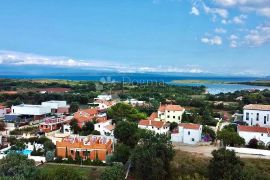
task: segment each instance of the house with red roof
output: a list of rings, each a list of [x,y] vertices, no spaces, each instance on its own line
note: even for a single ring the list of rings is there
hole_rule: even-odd
[[[167,134],[169,130],[169,123],[164,122],[166,121],[162,121],[158,120],[160,121],[153,120],[149,118],[145,120],[140,120],[138,124],[138,127],[142,129],[146,129],[152,131],[153,131],[158,134]]]
[[[198,124],[188,123],[180,123],[177,128],[173,131],[172,130],[171,137],[171,141],[174,142],[181,142],[187,144],[195,144],[201,141],[202,135],[202,125]]]
[[[245,122],[250,126],[258,125],[262,127],[270,127],[270,105],[254,104],[250,104],[245,106],[244,105],[243,112],[243,121]]]
[[[78,122],[78,124],[81,128],[86,122],[90,121],[94,121],[94,120],[96,121],[107,120],[107,116],[103,114],[100,114],[98,110],[98,108],[90,108],[88,109],[82,109],[78,110],[75,114],[74,112],[74,120],[75,118]]]
[[[254,138],[258,140],[259,142],[264,144],[265,146],[269,147],[270,145],[270,127],[251,126],[244,126],[240,125],[237,127],[237,131],[239,135],[240,136],[245,139],[245,143],[248,144],[250,140]]]
[[[97,121],[96,125],[95,123],[94,126],[94,130],[99,131],[101,135],[111,136],[115,135],[114,134],[115,125],[112,122],[112,120],[100,120],[102,121]]]
[[[160,105],[159,109],[158,110],[158,118],[167,122],[174,122],[181,123],[183,113],[185,112],[185,109],[179,105],[175,105],[167,104],[165,105]]]

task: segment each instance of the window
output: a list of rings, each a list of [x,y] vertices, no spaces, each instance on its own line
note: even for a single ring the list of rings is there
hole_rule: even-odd
[[[249,113],[246,113],[246,120],[249,120]]]
[[[157,129],[160,130],[160,128]]]
[[[192,138],[192,141],[194,141],[194,138]]]
[[[170,111],[167,112],[170,113]]]
[[[266,121],[267,117],[265,115],[264,117],[264,124],[266,124]]]
[[[97,126],[100,128],[100,125]]]
[[[175,119],[175,116],[173,116],[173,119]]]
[[[182,117],[178,116],[178,120],[180,120],[180,118]]]
[[[190,131],[188,131],[188,135],[190,135]]]
[[[75,151],[71,150],[71,154],[75,153],[73,152]]]
[[[269,114],[267,114],[267,121],[269,121]]]
[[[259,113],[257,113],[256,116],[256,120],[259,121]]]
[[[169,114],[167,117],[168,118],[170,118]]]
[[[263,136],[263,134],[260,135]]]

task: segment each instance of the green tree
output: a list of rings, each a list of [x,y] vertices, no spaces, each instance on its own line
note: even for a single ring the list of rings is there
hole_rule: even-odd
[[[202,129],[202,133],[205,135],[209,135],[211,138],[213,142],[216,138],[216,134],[214,130],[209,127],[205,125],[204,125]]]
[[[108,116],[113,119],[113,120],[117,122],[118,121],[128,120],[129,121],[137,121],[141,119],[145,119],[147,117],[146,114],[140,112],[135,108],[128,104],[124,103],[119,103],[114,106],[113,106],[109,109],[108,110]]]
[[[52,180],[50,179],[57,180],[83,180],[80,173],[72,168],[67,166],[55,166],[54,168],[46,171],[43,170],[45,169],[39,169],[39,170],[36,176],[35,180]]]
[[[47,140],[47,142],[46,140],[44,144],[43,144],[45,152],[50,151],[51,151],[55,150],[55,146],[53,142],[51,140]]]
[[[123,166],[115,164],[116,165],[111,166],[106,168],[104,172],[102,173],[101,178],[103,180],[123,180],[125,178],[124,169],[123,171]]]
[[[170,123],[170,131],[171,131],[175,129],[178,127],[178,123],[174,122]]]
[[[0,120],[0,131],[4,131],[6,126],[4,122],[5,121]]]
[[[35,162],[32,160],[30,160],[25,156],[15,152],[11,152],[7,154],[4,158],[0,160],[0,177],[12,177],[15,179],[24,179],[22,178],[28,179],[32,179],[36,171],[35,166]]]
[[[244,163],[239,159],[241,158],[237,157],[234,151],[227,150],[223,148],[218,150],[214,150],[212,153],[213,157],[210,161],[209,168],[208,166],[209,178],[211,180],[239,180],[244,179],[244,175],[243,171]]]
[[[128,146],[124,144],[120,143],[118,143],[115,148],[115,150],[113,156],[113,160],[117,162],[122,162],[124,164],[127,162],[131,153],[131,148]]]
[[[255,138],[253,138],[249,141],[248,146],[250,148],[256,148],[254,149],[258,148],[258,140]]]
[[[83,127],[82,127],[81,131],[81,135],[86,136],[92,133],[93,129],[94,131],[94,126],[93,122],[88,121],[88,123],[87,121]]]
[[[119,141],[120,142],[131,147],[134,147],[137,142],[137,136],[136,138],[137,128],[138,130],[137,124],[131,122],[123,121],[122,121],[117,123],[114,131],[114,135]]]
[[[81,129],[78,124],[78,121],[76,119],[72,119],[70,122],[70,126],[71,130],[75,133],[73,134],[78,134]]]
[[[79,107],[79,106],[78,102],[72,102],[70,105],[70,113],[74,113],[78,111]]]
[[[132,163],[134,171],[134,173],[137,179],[143,179],[147,180],[158,179],[164,179],[169,178],[170,162],[172,159],[174,155],[174,150],[169,138],[165,135],[155,134],[152,132],[148,132],[143,135],[138,144],[133,151],[131,158]]]
[[[221,140],[223,141],[223,145],[226,146],[228,145],[233,146],[240,146],[245,144],[245,140],[241,137],[237,134],[239,133],[226,129],[222,129],[224,130],[218,132],[217,135],[217,139]]]

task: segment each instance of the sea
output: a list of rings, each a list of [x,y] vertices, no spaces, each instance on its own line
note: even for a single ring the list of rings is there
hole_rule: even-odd
[[[17,75],[0,75],[0,78],[25,79],[49,79],[70,80],[74,80],[78,81],[80,80],[106,82],[110,83],[117,82],[123,82],[127,84],[144,83],[160,83],[158,84],[164,83],[181,86],[204,86],[207,88],[207,92],[211,94],[225,93],[232,92],[240,90],[259,90],[270,89],[270,87],[261,86],[257,86],[237,84],[225,84],[219,82],[246,82],[258,80],[269,80],[269,79],[254,77],[233,77],[211,76],[190,76],[158,74],[131,73],[98,73],[100,74],[82,75],[77,74],[69,75],[23,75],[25,74]],[[173,83],[174,80],[203,80],[203,83]],[[205,82],[205,80],[212,82]],[[213,81],[218,82],[214,84]]]

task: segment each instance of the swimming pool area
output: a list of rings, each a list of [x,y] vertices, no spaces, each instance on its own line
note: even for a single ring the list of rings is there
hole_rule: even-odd
[[[32,150],[26,149],[23,150],[18,152],[21,153],[24,155],[28,155],[26,156],[31,155]]]

